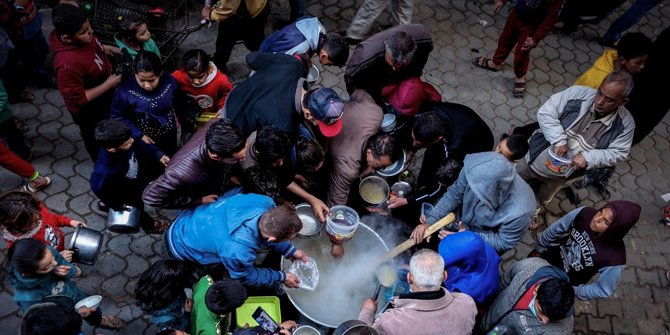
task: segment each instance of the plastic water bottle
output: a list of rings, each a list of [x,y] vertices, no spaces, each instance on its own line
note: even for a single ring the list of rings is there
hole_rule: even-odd
[[[507,326],[503,325],[497,325],[491,330],[486,334],[489,335],[504,335],[508,334],[509,330],[509,329]]]

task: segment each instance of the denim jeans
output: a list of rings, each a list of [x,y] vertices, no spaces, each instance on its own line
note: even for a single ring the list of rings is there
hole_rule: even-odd
[[[617,42],[621,37],[622,33],[637,23],[653,8],[664,0],[636,0],[629,9],[616,20],[611,25],[603,37],[604,40],[610,42]]]

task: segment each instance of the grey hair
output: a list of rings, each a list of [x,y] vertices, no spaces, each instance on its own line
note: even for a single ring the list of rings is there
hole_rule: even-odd
[[[605,77],[601,85],[602,86],[608,83],[616,82],[625,86],[622,96],[622,98],[627,98],[633,90],[634,86],[634,82],[633,77],[628,71],[622,70],[614,70]]]
[[[394,32],[390,37],[385,40],[385,51],[390,54],[394,64],[402,65],[409,63],[412,59],[417,48],[413,38],[410,35],[403,31]]]
[[[415,285],[425,290],[437,290],[441,285],[444,278],[443,275],[445,264],[441,255],[434,251],[429,249],[421,249],[414,254],[410,260],[409,266],[413,279]]]

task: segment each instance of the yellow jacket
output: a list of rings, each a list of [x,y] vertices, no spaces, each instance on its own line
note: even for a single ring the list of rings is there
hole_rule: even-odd
[[[601,56],[597,59],[591,68],[590,68],[578,78],[573,85],[579,85],[586,86],[598,89],[606,76],[614,70],[614,61],[619,58],[616,50],[605,50]]]
[[[209,16],[211,21],[222,21],[227,19],[236,13],[239,6],[242,0],[217,0],[212,7]],[[259,14],[266,8],[267,4],[267,0],[244,0],[246,5],[247,10],[250,18],[254,18]]]

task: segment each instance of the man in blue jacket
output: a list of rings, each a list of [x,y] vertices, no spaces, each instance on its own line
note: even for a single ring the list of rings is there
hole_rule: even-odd
[[[255,268],[256,252],[264,245],[290,259],[307,261],[308,257],[305,252],[292,246],[289,241],[301,230],[302,224],[293,207],[284,205],[276,207],[272,199],[266,196],[255,194],[238,194],[231,197],[220,197],[216,202],[202,205],[184,212],[180,215],[165,233],[163,238],[168,256],[179,260],[196,262],[203,265],[222,263],[232,279],[239,280],[247,286],[271,286],[276,282],[283,282],[288,288],[299,288],[300,279],[294,274],[265,268]]]

